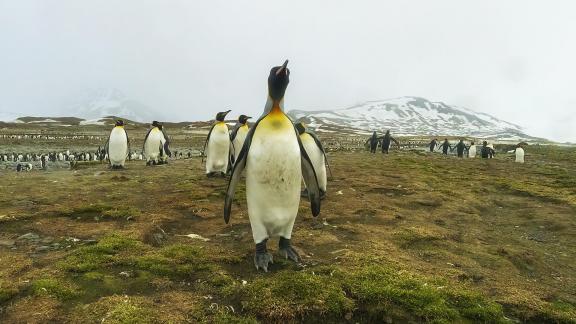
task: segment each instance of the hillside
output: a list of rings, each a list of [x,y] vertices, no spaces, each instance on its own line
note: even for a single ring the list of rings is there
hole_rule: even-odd
[[[374,131],[383,131],[390,129],[395,135],[416,136],[470,136],[483,138],[514,139],[536,139],[524,132],[520,126],[499,119],[490,115],[473,111],[462,107],[451,106],[441,102],[432,102],[426,99],[417,97],[402,97],[393,99],[374,101],[370,101],[345,109],[312,111],[294,110],[287,113],[295,120],[303,119],[319,132],[339,132],[359,134],[368,134]]]

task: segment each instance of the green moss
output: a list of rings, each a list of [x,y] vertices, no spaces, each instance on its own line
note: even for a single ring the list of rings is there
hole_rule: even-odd
[[[399,306],[411,314],[428,321],[448,322],[464,318],[476,320],[495,322],[503,319],[502,309],[500,305],[485,299],[480,295],[470,292],[460,287],[448,288],[440,286],[441,282],[430,282],[407,272],[399,272],[393,269],[378,265],[371,265],[346,274],[340,273],[339,275],[343,280],[345,286],[358,301],[362,308],[367,309],[369,318],[380,318],[384,315],[393,311]]]
[[[576,323],[576,306],[573,304],[563,300],[555,300],[547,305],[542,312],[543,316],[546,321],[561,323]]]
[[[191,276],[203,271],[214,270],[216,266],[206,256],[204,252],[201,248],[195,246],[180,244],[175,244],[163,248],[156,252],[150,254],[135,258],[134,262],[137,268],[142,270],[146,270],[158,275],[173,277],[184,277]]]
[[[0,303],[7,301],[14,297],[18,293],[18,289],[17,289],[13,287],[9,286],[1,281],[0,282]]]
[[[59,279],[40,279],[32,282],[32,290],[35,295],[45,295],[49,296],[54,297],[60,300],[70,300],[78,296],[79,294],[78,290],[73,286],[69,283]]]
[[[241,302],[243,309],[255,316],[274,320],[291,319],[308,315],[323,315],[334,318],[341,317],[354,308],[354,302],[346,296],[340,285],[332,278],[326,275],[317,275],[307,272],[286,271],[261,277],[245,286],[238,288],[237,297]]]
[[[75,308],[71,316],[72,322],[85,323],[101,322],[104,318],[106,323],[123,324],[157,323],[161,321],[155,316],[153,307],[141,297],[133,297],[113,295],[114,296],[105,297],[94,303],[83,306],[79,306]]]
[[[250,316],[242,317],[228,312],[224,312],[220,311],[215,315],[207,322],[211,323],[220,324],[257,324],[258,322],[256,319]]]
[[[422,229],[416,228],[407,228],[393,233],[394,241],[396,243],[401,247],[406,248],[412,248],[416,247],[420,248],[424,248],[441,240],[441,237],[433,233],[430,233]]]
[[[139,216],[140,216],[141,213],[139,209],[132,207],[122,207],[118,208],[113,208],[106,210],[102,212],[102,218],[105,219],[111,219],[115,220],[124,219],[122,220],[134,219]]]
[[[57,265],[62,269],[73,272],[87,272],[96,270],[116,264],[121,264],[127,261],[123,258],[117,258],[116,254],[130,250],[135,252],[139,252],[143,250],[142,243],[137,240],[115,234],[112,234],[101,239],[96,245],[81,247],[76,250]]]

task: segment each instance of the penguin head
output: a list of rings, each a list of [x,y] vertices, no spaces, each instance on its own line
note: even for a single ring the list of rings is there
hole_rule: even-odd
[[[226,116],[231,110],[227,110],[227,111],[217,113],[216,118],[217,121],[222,122],[223,122]]]
[[[471,145],[474,145],[474,142],[472,140]]]
[[[246,124],[247,120],[251,118],[253,118],[245,115],[240,115],[238,121],[242,124]]]
[[[274,101],[280,101],[283,99],[286,89],[288,85],[289,81],[290,70],[287,68],[288,60],[286,60],[282,66],[275,66],[270,70],[270,74],[268,78],[268,91],[270,98]]]
[[[487,141],[483,141],[483,146],[487,146]]]
[[[154,127],[156,127],[160,128],[161,126],[159,122],[157,121],[153,121],[151,125]]]
[[[297,130],[300,135],[304,133],[305,133],[306,129],[305,125],[301,122],[299,122],[295,125]]]
[[[388,130],[387,129],[386,134],[390,134],[390,130]]]
[[[115,126],[124,126],[124,124],[123,120],[117,120],[115,124]]]

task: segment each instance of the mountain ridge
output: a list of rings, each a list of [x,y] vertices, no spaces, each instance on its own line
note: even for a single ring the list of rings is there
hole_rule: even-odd
[[[286,113],[295,120],[304,119],[311,127],[321,131],[333,132],[340,130],[346,132],[365,135],[375,131],[383,131],[389,129],[395,134],[401,136],[467,136],[485,138],[518,139],[537,139],[525,133],[521,126],[500,119],[486,113],[479,112],[463,107],[449,105],[443,102],[433,102],[421,97],[406,96],[391,99],[367,101],[350,107],[341,109],[303,111],[305,110],[292,110]]]

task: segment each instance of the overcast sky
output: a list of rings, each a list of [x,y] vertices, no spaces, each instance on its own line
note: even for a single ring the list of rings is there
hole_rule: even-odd
[[[260,115],[266,98],[266,79],[270,68],[290,58],[291,78],[285,101],[285,108],[310,110],[344,108],[364,101],[406,96],[418,96],[474,109],[523,126],[529,134],[559,140],[576,141],[576,33],[576,4],[572,1],[447,1],[305,1],[81,0],[0,0],[0,111],[47,116],[60,113],[66,104],[90,88],[117,88],[131,98],[169,115],[170,120],[212,119],[215,112],[229,107],[236,114]]]

